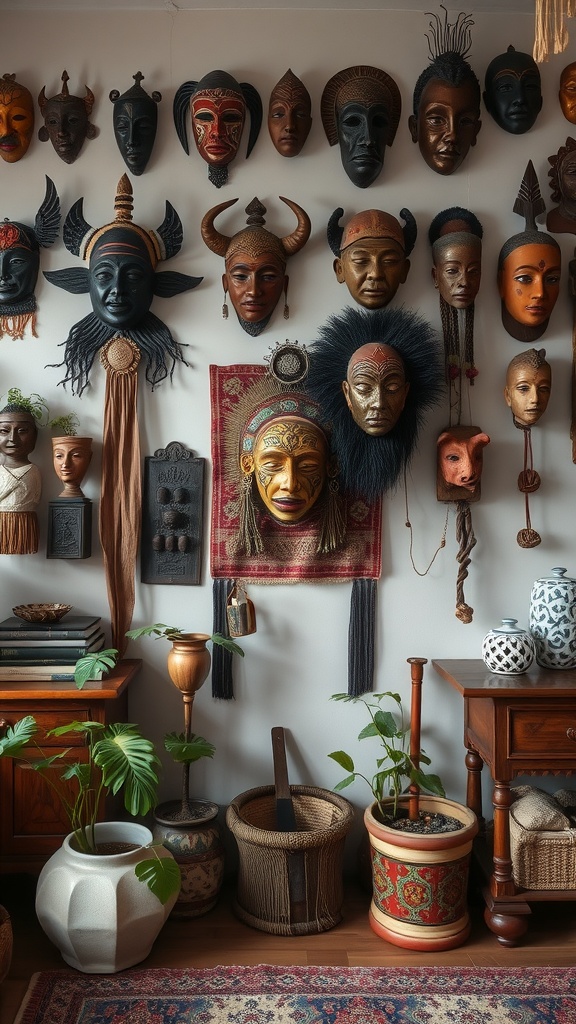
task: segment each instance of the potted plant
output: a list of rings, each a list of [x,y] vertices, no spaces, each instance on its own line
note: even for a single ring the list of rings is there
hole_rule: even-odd
[[[123,793],[125,810],[132,816],[145,816],[155,804],[160,762],[152,745],[132,723],[73,722],[46,732],[46,737],[80,733],[86,739],[86,760],[70,763],[67,750],[54,755],[37,744],[38,725],[32,716],[26,716],[8,729],[0,742],[0,756],[9,756],[24,761],[29,768],[39,772],[58,797],[70,822],[71,832],[41,870],[36,895],[36,911],[41,926],[68,964],[87,973],[112,973],[140,962],[147,956],[176,899],[180,885],[180,870],[168,850],[153,844],[150,829],[134,821],[97,822],[101,796]],[[64,758],[61,776],[55,777],[55,763]]]
[[[392,692],[375,693],[363,697],[335,694],[331,699],[364,704],[370,720],[358,735],[359,740],[376,738],[381,747],[371,779],[357,770],[353,758],[341,749],[328,755],[349,773],[334,788],[338,791],[346,788],[359,778],[367,782],[374,800],[363,814],[371,849],[372,873],[372,900],[370,910],[370,924],[376,934],[401,947],[422,950],[445,950],[461,945],[469,935],[470,923],[467,907],[467,884],[473,840],[478,831],[477,817],[468,807],[446,798],[438,775],[424,773],[419,766],[431,762],[420,746],[420,718],[422,673],[426,659],[408,658],[412,668],[412,698],[410,722],[405,722],[400,695]],[[381,708],[384,700],[392,701],[393,711]],[[425,790],[431,796],[421,796],[420,790]]]

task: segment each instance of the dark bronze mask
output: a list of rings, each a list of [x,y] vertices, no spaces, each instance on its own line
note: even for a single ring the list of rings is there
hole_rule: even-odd
[[[484,102],[489,113],[500,127],[511,134],[523,134],[532,128],[542,107],[541,77],[536,63],[530,54],[518,51],[510,44],[506,53],[500,54],[491,61],[486,71],[485,80]]]
[[[46,99],[45,86],[39,95],[38,100],[44,123],[37,134],[41,142],[50,140],[57,155],[69,165],[77,159],[85,139],[95,139],[99,130],[88,120],[94,103],[94,93],[86,86],[85,97],[70,96],[67,84],[69,77],[65,70],[62,75],[62,92]]]
[[[155,90],[151,96],[141,87],[142,75],[139,71],[134,77],[135,84],[122,94],[115,90],[110,91],[109,97],[113,104],[113,122],[115,138],[120,152],[128,169],[135,175],[140,176],[145,169],[150,158],[156,137],[158,113],[157,106],[161,99],[161,94]]]

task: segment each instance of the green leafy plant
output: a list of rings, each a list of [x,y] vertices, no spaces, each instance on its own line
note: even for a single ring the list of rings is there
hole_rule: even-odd
[[[77,847],[81,852],[96,854],[95,828],[100,800],[103,795],[114,795],[123,792],[125,810],[132,816],[144,816],[155,806],[160,762],[151,741],[142,736],[136,724],[112,723],[106,726],[100,723],[75,721],[48,731],[46,737],[61,737],[71,734],[82,735],[86,742],[87,755],[85,760],[65,764],[58,778],[55,777],[55,765],[70,754],[70,748],[56,753],[46,753],[37,742],[38,725],[33,716],[26,716],[8,728],[0,743],[0,756],[12,757],[38,772],[58,797],[69,821]],[[145,861],[135,871],[145,882],[164,904],[180,886],[180,875],[178,867],[172,858],[159,858],[151,845],[152,858]],[[64,781],[73,786],[63,786]]]
[[[8,388],[4,402],[9,405],[18,405],[27,410],[40,425],[44,425],[48,420],[49,414],[49,410],[44,398],[34,392],[29,396],[25,396],[18,387]],[[44,424],[41,423],[44,419]]]
[[[51,429],[58,430],[61,435],[66,436],[76,436],[78,432],[79,421],[78,416],[74,413],[70,413],[51,419],[47,424]]]
[[[138,628],[133,630],[127,631],[125,635],[131,639],[137,640],[144,636],[154,636],[172,641],[181,638],[186,637],[187,633],[179,628],[160,623],[156,623],[151,625]],[[242,648],[232,640],[220,633],[216,632],[208,636],[212,643],[223,647],[230,652],[238,654],[244,658],[244,652]]]
[[[75,664],[74,671],[74,677],[77,688],[81,689],[88,680],[98,679],[107,674],[117,664],[119,650],[112,648],[89,653],[79,658]]]
[[[359,777],[367,783],[382,816],[390,812],[385,810],[383,803],[385,797],[393,797],[392,816],[398,818],[399,798],[405,790],[404,781],[437,796],[445,797],[445,792],[439,777],[433,774],[426,774],[420,769],[419,764],[431,765],[430,759],[422,749],[418,754],[418,766],[410,755],[410,724],[405,722],[401,699],[398,693],[386,692],[369,694],[371,699],[363,697],[355,697],[342,693],[331,695],[331,700],[364,704],[371,721],[358,734],[358,740],[376,737],[384,754],[376,759],[376,771],[371,779],[356,770],[353,758],[343,750],[334,751],[328,755],[349,774],[333,788],[338,792],[351,785]],[[397,706],[393,709],[398,717],[391,711],[382,709],[381,702],[387,699]]]

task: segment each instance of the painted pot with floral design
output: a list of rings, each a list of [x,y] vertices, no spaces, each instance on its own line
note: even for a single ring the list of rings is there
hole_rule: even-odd
[[[473,811],[461,804],[445,798],[420,795],[420,812],[446,815],[461,822],[462,827],[443,832],[409,832],[383,824],[379,816],[376,802],[366,809],[364,819],[369,835],[371,849],[373,891],[369,917],[371,927],[376,934],[397,946],[422,951],[441,951],[458,947],[466,941],[471,930],[467,902],[467,889],[473,840],[478,831],[478,821]],[[384,802],[392,807],[393,799]]]
[[[187,821],[182,820],[181,801],[173,801],[157,806],[154,812],[153,838],[169,849],[179,866],[181,877],[181,889],[172,911],[172,917],[183,918],[199,917],[211,911],[217,904],[224,878],[225,854],[220,827],[216,819],[219,809],[216,803],[206,800],[190,800],[187,805],[190,815]]]

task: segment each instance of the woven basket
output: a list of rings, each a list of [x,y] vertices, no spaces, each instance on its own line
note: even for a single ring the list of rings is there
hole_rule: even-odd
[[[353,824],[354,810],[349,801],[330,791],[318,788],[294,785],[290,787],[296,822],[297,831],[279,832],[276,828],[275,786],[260,787],[242,793],[233,800],[227,809],[226,821],[237,842],[239,854],[239,869],[234,911],[241,920],[255,928],[278,935],[298,935],[318,933],[332,928],[340,921],[343,898],[342,866],[345,838]]]
[[[0,984],[9,971],[11,963],[13,940],[11,922],[8,912],[4,907],[0,905]]]
[[[561,831],[537,830],[527,829],[517,822],[512,811],[510,817],[510,835],[512,868],[514,880],[522,888],[545,890],[576,890],[576,829],[565,829]]]

